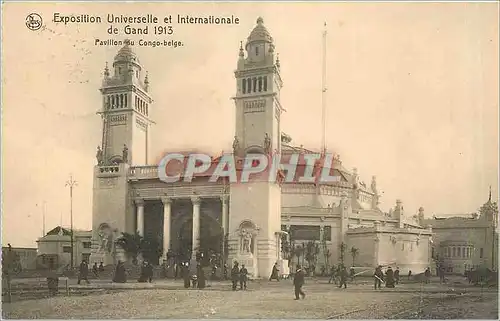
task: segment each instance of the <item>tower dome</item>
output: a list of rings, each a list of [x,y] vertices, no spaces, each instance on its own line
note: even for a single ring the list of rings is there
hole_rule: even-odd
[[[248,51],[248,46],[253,43],[257,42],[261,42],[272,43],[273,39],[271,35],[264,25],[263,22],[264,22],[262,17],[260,17],[256,20],[257,25],[251,32],[248,38],[247,39],[246,48]]]
[[[134,53],[129,44],[129,40],[125,40],[125,45],[119,50],[114,59],[114,61],[113,66],[117,63],[132,63],[140,66],[140,62],[137,55]]]

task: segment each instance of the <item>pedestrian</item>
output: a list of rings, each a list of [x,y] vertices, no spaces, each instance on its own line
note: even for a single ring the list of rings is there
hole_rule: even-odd
[[[81,280],[84,280],[88,283],[86,284],[90,284],[88,277],[89,268],[86,261],[84,260],[82,260],[82,261],[79,268],[78,284],[80,284]]]
[[[304,286],[305,280],[305,274],[300,265],[296,265],[296,271],[294,277],[294,278],[295,300],[299,300],[299,295],[304,299],[306,295],[305,294],[302,289],[303,284]]]
[[[197,266],[197,271],[198,281],[197,285],[199,289],[204,289],[206,286],[206,281],[205,272],[200,262]]]
[[[427,267],[424,273],[425,279],[425,283],[428,284],[430,282],[431,272],[429,267]]]
[[[272,269],[272,273],[269,279],[269,281],[270,281],[274,279],[278,281],[278,282],[280,281],[279,278],[279,274],[278,263],[275,263]]]
[[[374,282],[375,290],[380,289],[381,289],[381,285],[384,279],[384,276],[382,271],[382,267],[379,265],[380,266],[376,267],[374,274]]]
[[[385,274],[386,278],[386,287],[389,288],[394,288],[395,286],[394,276],[394,272],[391,267],[388,267]]]
[[[394,280],[396,285],[398,285],[400,280],[400,272],[399,267],[396,267],[396,270],[394,272]]]
[[[330,277],[328,282],[329,284],[332,283],[333,280],[334,284],[338,283],[336,281],[336,267],[334,266],[333,265],[330,269]]]
[[[98,275],[98,267],[97,262],[95,262],[92,268],[92,270],[94,277],[96,277],[97,279]]]
[[[118,263],[117,263],[114,275],[112,282],[119,283],[126,283],[127,278],[126,273],[126,269],[124,264],[122,261],[118,261]]]
[[[148,261],[146,265],[146,271],[147,281],[150,283],[152,283],[152,281],[154,274],[154,269],[152,264]]]
[[[355,275],[355,271],[354,267],[351,267],[350,270],[350,277],[351,281],[354,281]]]
[[[247,279],[248,271],[243,263],[240,270],[240,290],[246,290],[247,288]]]
[[[346,267],[343,267],[340,272],[339,278],[340,276],[339,288],[342,288],[342,285],[345,288],[347,288],[347,279],[349,275],[348,274]]]
[[[104,267],[103,262],[100,262],[99,269],[98,267],[99,271],[100,272],[104,272]]]
[[[141,266],[140,270],[140,274],[138,279],[138,283],[139,282],[143,283],[148,281],[149,277],[148,269],[147,265],[147,261],[144,261]]]
[[[444,266],[440,264],[438,272],[439,274],[441,284],[442,283],[446,283],[445,272]]]
[[[412,275],[412,271],[410,270],[409,269],[408,276],[408,281],[410,281]]]
[[[239,268],[239,264],[235,260],[234,265],[231,271],[232,289],[234,291],[238,290],[237,289],[237,285],[239,281],[240,277]]]

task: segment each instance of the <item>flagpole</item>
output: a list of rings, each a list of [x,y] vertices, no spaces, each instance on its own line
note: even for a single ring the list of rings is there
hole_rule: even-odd
[[[327,146],[326,139],[326,104],[327,106],[326,98],[327,86],[326,88],[327,78],[327,62],[326,58],[327,48],[326,44],[327,34],[327,25],[325,21],[324,26],[322,42],[322,141],[321,146],[323,154],[326,154],[326,144]]]

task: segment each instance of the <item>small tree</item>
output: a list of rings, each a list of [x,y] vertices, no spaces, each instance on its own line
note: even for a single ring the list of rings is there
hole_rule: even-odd
[[[290,260],[292,255],[292,251],[291,246],[285,234],[285,237],[282,237],[281,244],[281,250],[283,254],[283,258],[287,260]]]
[[[141,244],[143,241],[143,237],[137,231],[133,234],[124,232],[123,231],[121,236],[116,240],[116,245],[122,248],[128,258],[132,259],[132,262],[135,266],[138,262],[138,257],[141,252]]]
[[[347,247],[347,246],[343,241],[339,246],[340,253],[339,257],[340,263],[341,261],[342,266],[346,266],[344,264],[345,258],[345,254]]]
[[[355,260],[359,253],[359,249],[353,246],[350,251],[352,258],[352,265],[355,266]]]
[[[324,233],[323,238],[321,241],[322,252],[324,259],[325,266],[325,270],[328,271],[330,270],[330,260],[331,254],[330,250],[327,245],[327,235],[325,234]]]
[[[292,261],[293,257],[297,257],[297,263],[300,264],[300,260],[304,253],[304,248],[300,245],[292,244],[291,251],[291,257],[289,265],[290,263],[291,265],[291,259]]]
[[[122,235],[116,241],[116,245],[120,246],[124,251],[128,258],[132,259],[132,263],[137,266],[138,262],[138,258],[141,254],[143,258],[151,262],[158,262],[159,257],[162,255],[162,248],[159,241],[155,238],[146,237],[146,238],[140,235],[139,232],[135,232],[134,234],[123,232],[122,231]]]
[[[317,257],[320,251],[319,244],[315,241],[309,241],[309,242],[305,244],[305,258],[308,263],[309,268],[313,270],[312,271],[314,274],[317,261]]]

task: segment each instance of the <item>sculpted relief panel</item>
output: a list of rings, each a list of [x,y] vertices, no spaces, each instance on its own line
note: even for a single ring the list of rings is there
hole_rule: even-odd
[[[99,181],[99,187],[102,188],[110,188],[114,187],[117,183],[117,178],[115,177],[112,177],[108,178],[100,178]]]
[[[116,229],[112,229],[110,225],[106,223],[101,223],[98,230],[99,240],[99,252],[109,253],[110,254],[114,252],[115,237]]]
[[[244,102],[244,113],[251,113],[264,112],[266,104],[266,101],[263,99],[259,100],[247,101]]]
[[[127,115],[123,114],[118,114],[120,115],[113,115],[109,117],[111,125],[121,125],[126,124],[127,119]]]
[[[240,255],[250,256],[254,256],[255,246],[255,237],[258,231],[255,225],[250,221],[245,221],[240,224],[238,231],[238,235],[240,236],[239,247],[239,251]]]

